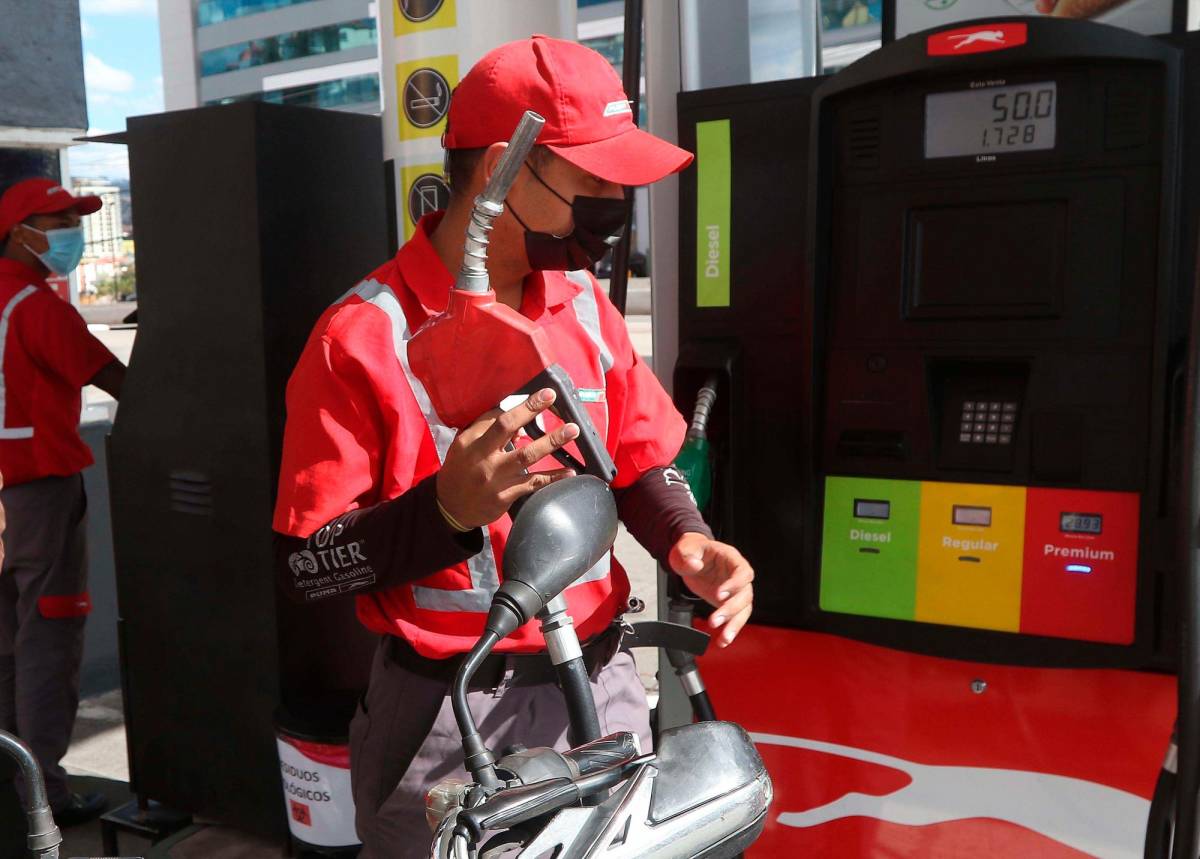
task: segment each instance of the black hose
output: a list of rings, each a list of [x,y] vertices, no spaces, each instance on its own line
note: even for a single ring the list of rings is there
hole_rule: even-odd
[[[466,768],[471,772],[476,783],[486,788],[495,788],[500,785],[494,768],[495,758],[483,742],[468,704],[467,694],[470,680],[500,639],[500,635],[488,629],[464,659],[455,676],[451,690],[452,707],[462,739]]]
[[[1178,755],[1178,724],[1173,729],[1168,748],[1155,787],[1148,815],[1146,837],[1144,848],[1144,859],[1166,859],[1170,856],[1175,835]]]
[[[716,721],[717,719],[711,700],[706,691],[701,691],[689,697],[696,720],[701,722],[706,721]]]
[[[586,665],[581,655],[555,666],[556,674],[565,699],[569,720],[568,738],[572,748],[600,739],[601,731]]]
[[[1181,651],[1180,655],[1176,728],[1178,737],[1178,760],[1175,819],[1175,835],[1171,855],[1177,859],[1197,859],[1197,801],[1200,796],[1200,628],[1200,556],[1198,552],[1197,525],[1200,514],[1200,435],[1196,423],[1200,408],[1200,300],[1193,300],[1188,345],[1188,380],[1185,397],[1184,422],[1182,499],[1178,507],[1178,524],[1181,582],[1177,593],[1181,604],[1180,629]]]
[[[625,0],[624,16],[623,69],[623,85],[630,104],[635,125],[639,115],[640,103],[641,55],[643,8],[642,0]],[[628,278],[628,265],[631,243],[632,204],[630,206],[622,235],[612,253],[612,267],[610,276],[609,297],[621,315],[625,316]],[[627,199],[632,201],[632,192],[627,190]]]

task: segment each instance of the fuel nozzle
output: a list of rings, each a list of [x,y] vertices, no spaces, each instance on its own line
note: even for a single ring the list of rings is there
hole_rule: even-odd
[[[545,122],[544,118],[533,111],[526,111],[523,116],[483,191],[476,198],[466,233],[463,261],[455,285],[456,289],[474,293],[485,293],[491,288],[486,266],[488,239],[494,221],[504,212],[504,201],[525,159],[531,150]]]
[[[674,464],[687,480],[697,506],[702,512],[707,508],[712,496],[712,471],[710,447],[707,435],[707,427],[712,408],[717,397],[718,377],[714,374],[707,379],[697,394],[693,417],[682,447],[675,459]]]

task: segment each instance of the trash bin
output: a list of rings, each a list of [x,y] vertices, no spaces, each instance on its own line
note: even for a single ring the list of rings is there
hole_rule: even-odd
[[[360,848],[354,825],[355,809],[351,789],[348,726],[353,714],[353,700],[338,700],[290,708],[281,705],[275,712],[275,725],[283,795],[291,838],[300,857],[355,857]]]

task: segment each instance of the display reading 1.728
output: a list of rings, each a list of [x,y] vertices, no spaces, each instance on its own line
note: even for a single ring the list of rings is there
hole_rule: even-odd
[[[1056,126],[1056,82],[1051,81],[1015,86],[987,87],[962,91],[927,94],[926,99],[925,158],[955,157],[1050,149],[1055,146]]]

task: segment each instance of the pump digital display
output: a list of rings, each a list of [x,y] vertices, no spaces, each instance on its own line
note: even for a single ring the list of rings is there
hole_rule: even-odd
[[[928,94],[926,98],[925,155],[926,159],[1053,149],[1056,137],[1056,82],[1048,82]]]
[[[854,516],[857,518],[868,518],[886,520],[890,518],[890,503],[886,501],[855,499],[854,504]]]
[[[1102,534],[1102,516],[1098,514],[1063,512],[1060,516],[1060,530],[1065,533]]]
[[[992,510],[988,507],[980,507],[961,505],[953,505],[952,512],[952,520],[954,525],[990,526],[992,519]]]

